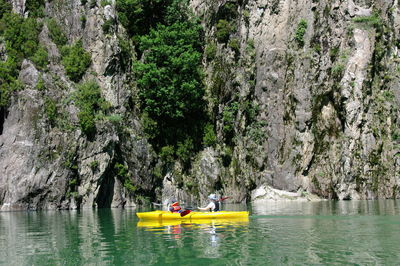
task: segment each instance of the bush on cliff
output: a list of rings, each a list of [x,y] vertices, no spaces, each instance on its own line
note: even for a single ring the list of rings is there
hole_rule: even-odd
[[[69,78],[77,83],[85,73],[87,69],[91,64],[91,55],[87,52],[85,50],[82,46],[82,42],[78,40],[74,45],[70,46],[64,46],[61,51],[62,57],[62,63]]]

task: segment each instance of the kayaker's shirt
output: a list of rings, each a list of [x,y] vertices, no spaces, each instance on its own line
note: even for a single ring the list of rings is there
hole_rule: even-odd
[[[220,203],[211,201],[204,209],[207,209],[211,211],[219,211],[219,204]]]

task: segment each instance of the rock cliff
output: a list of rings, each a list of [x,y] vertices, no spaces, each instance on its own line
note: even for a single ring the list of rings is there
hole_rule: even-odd
[[[147,53],[138,54],[134,43],[122,25],[116,7],[118,1],[64,0],[40,1],[39,7],[33,8],[30,0],[9,1],[13,11],[26,19],[38,10],[43,14],[34,17],[39,24],[38,43],[48,52],[48,62],[42,68],[35,58],[26,56],[21,61],[16,78],[21,88],[10,91],[9,102],[0,107],[0,210],[30,209],[69,209],[91,207],[112,207],[133,206],[151,201],[166,201],[173,196],[188,202],[204,201],[210,192],[231,196],[230,200],[236,202],[269,198],[279,190],[291,192],[282,195],[317,195],[322,198],[349,199],[397,198],[399,194],[400,140],[399,114],[400,90],[400,5],[399,1],[369,0],[230,0],[190,0],[189,5],[195,16],[199,17],[204,33],[204,52],[202,62],[205,90],[206,110],[215,131],[215,143],[201,147],[190,155],[190,167],[176,159],[167,168],[144,130],[138,89],[132,67],[132,61],[143,60]],[[65,36],[65,46],[83,48],[90,56],[90,65],[76,78],[68,65],[66,48],[57,42],[55,24]],[[97,103],[91,103],[95,113],[90,113],[94,125],[89,128],[82,122],[85,108],[79,94],[91,82],[98,84]],[[4,63],[10,57],[5,36],[0,39],[1,58]]]

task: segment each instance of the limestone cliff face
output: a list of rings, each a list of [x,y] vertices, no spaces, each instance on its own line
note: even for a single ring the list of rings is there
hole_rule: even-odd
[[[221,173],[225,193],[234,194],[240,201],[249,190],[266,185],[289,191],[307,191],[327,198],[356,199],[397,197],[399,190],[399,117],[398,107],[400,98],[398,61],[399,55],[399,1],[359,1],[261,0],[257,1],[192,1],[192,7],[203,20],[209,42],[218,45],[215,59],[206,62],[209,96],[219,99],[210,103],[210,109],[216,109],[219,116],[235,102],[238,107],[235,114],[232,158],[229,164]],[[232,31],[226,44],[214,41],[218,30],[214,22],[221,18],[221,10],[232,4],[237,7],[236,16],[229,18],[236,28]],[[258,106],[257,118],[249,119],[248,103]],[[216,120],[221,132],[226,122],[221,119]],[[221,147],[217,151],[223,156],[225,148]]]
[[[122,121],[113,122],[109,119],[99,119],[96,123],[97,134],[89,140],[79,129],[77,115],[79,110],[72,99],[78,85],[69,80],[60,61],[60,51],[49,37],[49,31],[45,23],[39,36],[40,42],[48,49],[50,63],[47,71],[39,71],[28,59],[23,62],[19,76],[25,88],[15,93],[8,108],[1,110],[2,124],[0,135],[0,204],[3,210],[49,208],[107,207],[112,206],[135,206],[135,198],[130,191],[124,187],[124,181],[115,171],[117,164],[131,169],[130,182],[149,194],[154,188],[149,173],[150,166],[153,162],[153,154],[151,148],[143,137],[137,118],[132,111],[126,112],[132,94],[121,58],[122,54],[118,38],[124,38],[123,29],[115,29],[113,33],[105,34],[102,29],[102,24],[115,16],[115,9],[112,3],[102,6],[99,1],[82,5],[80,0],[74,1],[53,1],[46,3],[45,10],[47,16],[56,20],[66,34],[69,44],[81,39],[84,47],[91,55],[92,63],[82,80],[96,80],[101,88],[101,93],[111,106],[112,115],[122,117]],[[46,114],[46,99],[51,99],[56,102],[56,107],[58,111],[57,126],[52,126]],[[24,15],[25,1],[13,1],[14,11]],[[44,89],[40,90],[36,89],[40,78]]]
[[[142,131],[136,99],[136,91],[127,54],[134,59],[134,49],[128,45],[129,41],[115,11],[115,1],[79,1],[52,0],[45,3],[45,16],[55,19],[66,34],[69,44],[82,39],[83,46],[91,55],[92,63],[82,80],[96,80],[101,88],[101,95],[111,106],[108,116],[123,119],[99,119],[96,123],[96,135],[89,140],[78,127],[78,108],[72,97],[78,85],[69,79],[60,61],[60,50],[51,40],[45,22],[38,40],[49,52],[50,63],[47,71],[38,70],[30,60],[24,60],[18,78],[24,85],[23,90],[14,93],[9,107],[1,109],[0,128],[0,203],[2,210],[23,209],[133,206],[147,197],[153,200],[166,200],[172,196],[191,201],[203,199],[211,192],[228,195],[236,202],[264,197],[262,191],[272,191],[268,187],[293,192],[318,194],[322,198],[361,199],[398,197],[400,178],[400,129],[399,125],[400,79],[399,59],[400,5],[399,1],[339,0],[243,0],[239,1],[191,0],[190,6],[201,19],[205,33],[204,68],[208,111],[217,129],[217,144],[193,155],[191,170],[183,172],[179,164],[161,178],[155,173],[158,166],[157,157]],[[44,112],[48,98],[56,102],[60,122],[54,127]],[[26,16],[25,0],[11,2],[16,13]],[[110,20],[115,21],[111,31],[105,33],[101,25]],[[45,90],[37,90],[39,81],[46,86]],[[221,20],[224,20],[226,32],[223,36]]]

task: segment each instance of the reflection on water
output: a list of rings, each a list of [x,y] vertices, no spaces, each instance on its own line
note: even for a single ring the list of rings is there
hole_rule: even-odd
[[[135,210],[106,209],[100,210],[30,212],[14,212],[0,213],[0,264],[29,265],[100,265],[108,264],[125,265],[273,265],[281,264],[298,265],[320,264],[397,265],[400,260],[398,242],[400,238],[400,214],[399,201],[379,201],[267,202],[251,206],[249,210],[252,215],[248,221],[215,220],[152,222],[137,221]],[[244,210],[242,205],[228,205],[226,209]]]

